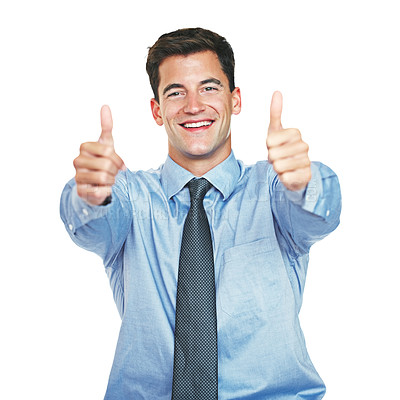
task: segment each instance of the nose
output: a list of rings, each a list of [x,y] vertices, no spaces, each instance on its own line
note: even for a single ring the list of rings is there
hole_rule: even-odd
[[[184,112],[190,114],[197,114],[205,110],[205,106],[202,101],[200,94],[196,93],[187,93],[186,98],[186,102],[184,108]]]

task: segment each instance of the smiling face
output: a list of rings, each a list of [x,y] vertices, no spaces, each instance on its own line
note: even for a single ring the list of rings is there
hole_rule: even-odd
[[[158,125],[164,125],[168,136],[169,155],[177,163],[189,171],[204,173],[218,164],[228,157],[231,150],[230,129],[231,115],[240,113],[241,104],[240,89],[236,88],[230,93],[228,80],[220,65],[217,55],[209,50],[184,56],[171,56],[164,60],[159,67],[160,82],[158,90],[160,101],[151,100],[151,104],[153,116]]]

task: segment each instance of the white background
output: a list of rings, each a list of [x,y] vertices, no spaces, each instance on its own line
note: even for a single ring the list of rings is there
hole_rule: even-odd
[[[399,112],[400,74],[398,9],[395,1],[199,1],[154,1],[140,2],[112,0],[26,1],[2,1],[0,8],[0,36],[1,232],[1,284],[0,397],[4,399],[101,399],[104,395],[120,325],[120,321],[100,258],[75,246],[70,240],[59,217],[59,196],[64,185],[74,174],[72,160],[77,156],[80,142],[97,140],[100,130],[100,105],[109,104],[113,113],[115,146],[130,170],[158,167],[166,158],[166,133],[152,119],[148,102],[152,95],[145,70],[147,50],[161,34],[183,27],[202,26],[224,35],[233,47],[237,61],[236,84],[242,89],[243,113],[233,117],[232,135],[235,155],[248,164],[267,157],[265,145],[271,95],[275,89],[284,93],[283,127],[298,127],[310,146],[311,157],[330,166],[340,177],[343,197],[342,224],[333,234],[313,247],[303,306],[300,316],[312,360],[327,386],[326,400],[399,399],[398,383],[399,367],[399,232]]]

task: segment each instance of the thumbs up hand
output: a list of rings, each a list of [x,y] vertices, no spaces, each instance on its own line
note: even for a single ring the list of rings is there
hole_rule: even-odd
[[[126,170],[125,164],[115,151],[112,133],[113,124],[111,112],[109,106],[103,106],[101,110],[101,126],[102,130],[98,142],[89,142],[83,143],[80,147],[80,154],[74,161],[74,166],[76,170],[75,180],[77,185],[77,191],[79,196],[91,205],[101,205],[111,193],[111,189],[119,170]]]
[[[294,128],[287,129],[283,129],[281,122],[281,118],[283,103],[282,94],[278,91],[273,94],[271,103],[270,116],[270,124],[268,130],[267,142],[268,154],[268,160],[272,165],[280,180],[284,184],[286,188],[292,191],[300,190],[306,187],[311,178],[311,163],[308,154],[309,146],[303,141],[299,130]]]

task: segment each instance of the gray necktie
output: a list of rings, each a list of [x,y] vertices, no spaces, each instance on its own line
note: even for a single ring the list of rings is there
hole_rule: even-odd
[[[212,185],[204,178],[190,180],[188,184],[191,198],[191,205],[184,225],[179,264],[178,281],[176,305],[175,342],[172,400],[216,400],[218,396],[218,367],[217,334],[214,264],[211,235],[206,213],[203,206],[203,198]]]

